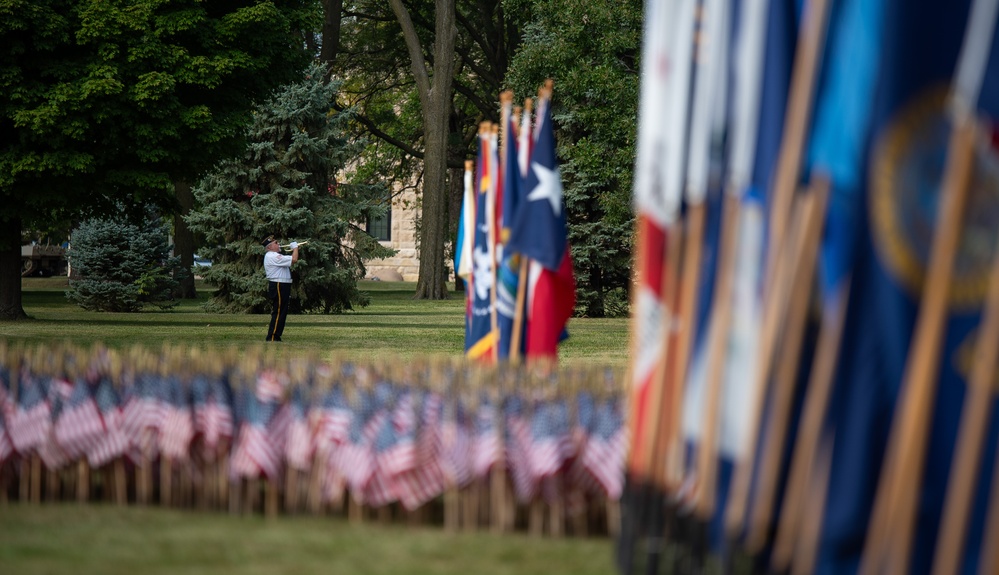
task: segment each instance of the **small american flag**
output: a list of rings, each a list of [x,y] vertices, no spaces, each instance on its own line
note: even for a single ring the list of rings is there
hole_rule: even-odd
[[[242,405],[238,439],[230,463],[230,474],[235,477],[258,477],[261,473],[274,482],[279,479],[280,455],[274,445],[268,440],[267,425],[274,411],[274,405],[260,401],[256,395],[243,389],[240,394],[239,401]]]
[[[58,421],[62,413],[64,405],[67,403],[72,392],[72,384],[61,378],[53,378],[48,385],[48,402],[50,406],[50,419],[48,427],[48,433],[36,450],[44,465],[51,470],[59,470],[68,462],[69,458],[56,438],[53,421]]]
[[[77,378],[72,387],[69,398],[63,407],[55,423],[54,430],[56,439],[68,458],[74,460],[86,454],[98,444],[105,434],[104,425],[98,408],[91,395],[90,386],[83,378]]]
[[[285,451],[285,456],[289,466],[299,470],[306,470],[310,468],[315,446],[308,420],[306,419],[304,393],[299,385],[293,389],[290,399],[287,405],[291,418],[288,429]]]
[[[516,495],[521,502],[528,502],[534,499],[538,491],[538,484],[533,478],[531,470],[531,427],[524,413],[523,399],[516,395],[506,397],[505,410],[506,422],[505,437],[506,457],[508,461]]]
[[[6,429],[4,411],[0,411],[0,467],[14,452],[13,445],[8,436]]]
[[[628,447],[627,434],[620,407],[615,400],[607,399],[599,406],[595,415],[595,425],[582,456],[584,466],[604,488],[608,498],[617,499],[621,496],[624,482],[624,462]]]
[[[388,416],[372,390],[358,390],[351,427],[347,440],[338,451],[337,468],[347,483],[355,497],[361,496],[365,486],[371,477],[375,467],[372,447],[375,438]]]
[[[163,423],[160,438],[160,448],[163,455],[177,461],[184,461],[188,459],[190,444],[194,434],[190,402],[187,389],[177,377],[171,377],[164,380],[163,385],[163,408],[164,412]]]
[[[459,397],[452,397],[446,404],[441,427],[442,455],[442,468],[448,485],[459,487],[465,487],[472,479],[472,434],[467,409]]]
[[[134,377],[131,385],[126,386],[125,399],[123,410],[124,422],[124,430],[130,442],[129,457],[138,464],[144,456],[151,459],[156,457],[159,445],[159,435],[166,415],[165,394],[166,385],[163,377],[155,373],[142,372]]]
[[[210,392],[205,407],[204,447],[212,454],[208,457],[213,460],[215,451],[222,440],[232,438],[234,433],[233,396],[228,378],[224,377],[212,380],[210,387]]]
[[[442,467],[442,453],[443,447],[441,429],[441,419],[442,401],[439,394],[432,392],[422,392],[422,414],[414,431],[415,439],[414,463],[409,468],[395,476],[396,490],[400,501],[406,509],[415,509],[442,493],[445,485],[444,474]],[[419,407],[414,405],[414,415]]]
[[[596,403],[592,395],[585,391],[581,391],[576,397],[576,418],[572,434],[575,447],[575,457],[567,464],[566,477],[571,489],[577,489],[585,493],[592,493],[603,492],[603,489],[583,464],[583,456],[590,438],[591,431],[595,424]]]
[[[413,464],[415,451],[412,440],[412,431],[407,431],[405,427],[416,427],[411,423],[406,421],[412,415],[404,413],[411,402],[408,392],[399,399],[388,417],[383,418],[374,438],[371,449],[374,460],[374,464],[368,481],[364,484],[363,499],[367,504],[376,507],[386,505],[396,499],[395,475],[402,470],[409,469]],[[411,404],[408,408],[411,411]]]
[[[25,368],[20,375],[19,395],[12,416],[9,421],[7,431],[15,450],[23,455],[31,453],[46,441],[51,428],[51,412],[44,381],[36,380]]]
[[[490,400],[487,394],[483,392],[475,418],[475,434],[473,440],[473,451],[472,470],[476,478],[484,478],[489,472],[493,465],[501,460],[503,447],[503,443],[500,433],[499,420],[496,407]]]
[[[110,381],[104,377],[98,383],[94,393],[94,400],[103,421],[105,432],[101,438],[88,452],[88,459],[92,467],[99,467],[124,454],[128,446],[128,440],[123,431],[123,418],[119,403],[118,395]]]

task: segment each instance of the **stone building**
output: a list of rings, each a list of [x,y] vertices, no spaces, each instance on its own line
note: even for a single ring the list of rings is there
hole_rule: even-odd
[[[378,239],[382,245],[397,250],[395,256],[365,262],[368,280],[376,278],[383,281],[417,281],[419,272],[419,256],[417,251],[416,236],[417,194],[411,189],[407,189],[393,196],[391,208],[384,218],[367,222],[366,227],[367,231]]]

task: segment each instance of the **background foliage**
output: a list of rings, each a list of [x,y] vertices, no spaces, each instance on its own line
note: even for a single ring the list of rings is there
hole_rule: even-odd
[[[168,227],[155,210],[148,210],[145,218],[138,224],[128,221],[124,216],[88,219],[73,232],[73,242],[68,257],[75,279],[70,280],[67,298],[86,310],[116,312],[138,312],[147,304],[166,309],[176,304],[174,291],[178,284],[172,274],[179,264],[179,258],[171,257]]]
[[[627,313],[628,282],[630,277],[633,218],[631,207],[632,181],[636,136],[642,20],[641,0],[509,0],[506,4],[509,10],[529,9],[533,19],[525,28],[523,42],[511,65],[506,79],[517,95],[529,96],[548,78],[554,79],[553,114],[569,229],[569,236],[577,284],[577,313],[590,317],[617,316]]]

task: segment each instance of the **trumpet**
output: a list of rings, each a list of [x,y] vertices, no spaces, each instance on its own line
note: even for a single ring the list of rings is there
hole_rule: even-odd
[[[288,244],[282,244],[278,245],[283,249],[290,249],[291,245],[290,243]],[[298,242],[298,246],[300,246],[304,245],[308,243],[308,240],[306,240]]]

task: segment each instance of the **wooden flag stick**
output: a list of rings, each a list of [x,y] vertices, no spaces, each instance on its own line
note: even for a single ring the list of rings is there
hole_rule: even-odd
[[[730,535],[734,537],[741,533],[745,524],[759,433],[771,369],[785,315],[794,271],[791,263],[795,253],[802,245],[803,225],[801,216],[793,220],[789,235],[773,269],[774,276],[765,295],[759,345],[756,355],[756,363],[751,379],[751,397],[747,417],[747,425],[741,451],[736,462],[725,513],[725,525]]]
[[[736,244],[738,233],[739,200],[735,195],[726,193],[724,198],[721,235],[719,239],[719,251],[712,309],[708,327],[707,372],[704,384],[700,437],[698,443],[696,466],[697,489],[695,495],[695,515],[702,520],[709,521],[714,512],[716,503],[719,413],[732,309],[732,285],[734,280]]]
[[[828,487],[831,471],[833,440],[831,436],[819,443],[814,459],[815,463],[809,474],[805,489],[811,506],[808,513],[802,518],[798,544],[795,549],[791,570],[791,575],[808,575],[815,572],[815,566],[821,534],[821,528],[824,515],[821,511],[827,498]]]
[[[77,468],[77,492],[76,494],[78,503],[86,503],[89,497],[89,481],[90,469],[86,458],[85,457],[78,459]]]
[[[797,439],[795,444],[774,547],[771,557],[771,566],[775,572],[784,572],[791,564],[800,536],[801,522],[807,519],[806,513],[810,515],[815,514],[818,503],[814,498],[808,498],[812,505],[806,509],[806,490],[809,484],[809,478],[815,473],[816,457],[821,442],[822,426],[832,389],[832,385],[844,327],[849,293],[849,278],[847,278],[835,297],[834,308],[828,311],[829,317],[824,317],[820,330],[816,354],[812,369]]]
[[[769,413],[771,425],[764,437],[765,445],[760,455],[757,493],[747,536],[747,548],[754,553],[760,553],[770,532],[778,479],[798,376],[798,372],[805,331],[809,301],[811,297],[819,247],[829,192],[829,179],[819,178],[813,184],[803,211],[803,236],[800,248],[791,264],[794,276],[785,324],[780,356],[773,383],[772,408]]]
[[[646,436],[652,439],[646,443],[645,466],[649,471],[649,477],[653,485],[665,492],[666,486],[666,454],[669,443],[669,433],[672,428],[672,423],[666,415],[673,411],[669,403],[673,396],[670,387],[676,383],[671,379],[672,372],[670,368],[677,345],[677,336],[675,316],[679,294],[678,277],[681,249],[680,241],[668,242],[666,259],[662,277],[664,314],[664,336],[661,342],[660,360],[655,369],[652,383],[650,412],[646,422]],[[681,239],[680,226],[674,224],[667,233],[669,237]]]
[[[498,340],[499,332],[496,301],[497,297],[497,278],[498,266],[497,249],[499,232],[496,228],[496,211],[502,207],[497,205],[498,192],[497,183],[499,172],[499,166],[493,166],[493,171],[497,177],[490,176],[489,190],[487,190],[486,202],[487,226],[487,241],[490,263],[490,327],[494,340],[490,353],[490,360],[494,365],[498,360]],[[490,147],[496,146],[499,138],[499,126],[491,123],[488,135]],[[499,153],[493,155],[491,151],[489,157],[491,166],[494,156],[498,162]]]
[[[993,543],[999,540],[999,469],[994,469],[993,473],[985,524],[982,536],[982,544],[979,558],[978,575],[994,575],[999,572],[999,546]],[[999,462],[999,449],[995,457]]]
[[[520,359],[520,351],[524,320],[524,311],[528,278],[528,259],[522,255],[518,255],[519,265],[518,281],[513,324],[508,358],[511,363],[516,364]]]
[[[829,0],[817,0],[808,3],[805,15],[805,28],[799,35],[781,144],[775,176],[770,221],[768,252],[765,264],[768,290],[779,249],[782,245],[801,168],[801,159],[805,146],[813,104],[813,94],[817,83],[816,78],[823,51],[828,20]]]
[[[682,433],[682,408],[692,346],[696,335],[695,316],[698,304],[698,292],[706,210],[703,202],[689,208],[686,220],[686,231],[677,317],[679,335],[676,351],[670,364],[672,382],[668,403],[671,409],[663,414],[669,427],[667,440],[664,447],[667,451],[665,467],[666,483],[670,491],[675,492],[683,481],[685,449]]]
[[[931,421],[933,396],[938,376],[950,288],[973,161],[975,130],[972,119],[964,119],[956,124],[952,132],[945,175],[941,192],[937,227],[933,240],[922,300],[908,357],[896,415],[889,438],[890,467],[883,469],[875,501],[875,515],[865,548],[861,568],[863,573],[880,572],[883,566],[893,573],[908,573],[908,564],[925,456],[925,446]]]
[[[526,296],[528,262],[526,257],[519,256],[519,268],[515,310],[509,353],[509,361],[514,364],[519,361],[524,319],[524,311]],[[524,118],[529,118],[533,108],[533,102],[532,98],[526,98],[523,107]],[[520,130],[530,130],[530,125],[523,121]]]
[[[993,258],[993,264],[988,286],[988,294],[985,302],[975,347],[974,360],[965,396],[959,433],[944,505],[943,517],[934,556],[933,573],[939,575],[958,572],[968,527],[968,522],[976,481],[979,474],[981,454],[987,430],[995,389],[994,379],[999,348],[999,248]]]

